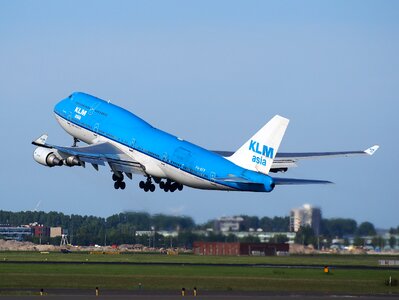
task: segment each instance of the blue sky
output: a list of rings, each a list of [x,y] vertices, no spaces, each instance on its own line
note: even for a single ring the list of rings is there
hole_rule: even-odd
[[[263,216],[287,215],[290,209],[306,203],[321,206],[324,217],[349,217],[361,222],[369,219],[378,227],[398,226],[399,193],[397,186],[398,149],[399,47],[399,2],[393,1],[142,1],[0,1],[0,84],[2,113],[0,137],[2,141],[0,188],[1,209],[17,211],[34,209],[38,203],[41,210],[104,216],[128,210],[192,216],[198,223],[220,216],[244,214]],[[33,161],[31,140],[45,132],[49,134],[49,142],[68,146],[72,140],[57,124],[53,115],[53,105],[73,91],[83,91],[111,101],[130,110],[155,126],[209,149],[236,150],[276,113],[292,120],[279,150],[286,152],[311,151],[359,150],[377,143],[382,147],[373,157],[305,161],[285,175],[291,177],[332,180],[336,185],[281,187],[269,194],[200,191],[187,188],[181,193],[145,193],[137,187],[140,178],[134,178],[125,191],[114,191],[109,170],[103,168],[97,173],[93,168],[44,168]]]

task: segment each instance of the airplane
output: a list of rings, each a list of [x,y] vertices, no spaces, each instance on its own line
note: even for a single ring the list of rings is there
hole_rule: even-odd
[[[33,156],[35,161],[47,167],[62,166],[85,166],[90,163],[98,172],[99,165],[110,167],[115,189],[126,189],[125,176],[132,180],[133,173],[144,175],[146,179],[139,182],[139,187],[146,192],[154,192],[157,186],[166,192],[181,191],[185,185],[193,188],[209,190],[271,192],[277,185],[308,184],[329,184],[331,181],[272,177],[269,173],[286,172],[289,168],[296,167],[299,160],[313,158],[363,155],[372,156],[380,146],[376,145],[362,151],[320,152],[312,153],[278,153],[279,147],[289,122],[287,118],[276,115],[235,152],[221,151],[210,151],[154,127],[129,111],[111,103],[85,93],[76,92],[57,103],[54,109],[55,118],[63,129],[73,137],[73,145],[69,147],[47,144],[48,135],[44,134],[31,143],[36,146]],[[87,146],[78,146],[77,142],[85,142]]]

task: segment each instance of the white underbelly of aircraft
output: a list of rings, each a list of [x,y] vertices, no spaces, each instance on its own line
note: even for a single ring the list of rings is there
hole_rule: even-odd
[[[92,144],[97,138],[98,140],[98,135],[89,130],[74,124],[74,123],[67,120],[55,114],[56,120],[65,131],[72,136],[88,144]]]
[[[168,178],[172,179],[172,180],[191,187],[199,189],[216,190],[233,190],[232,188],[222,185],[216,183],[212,181],[207,180],[189,173],[183,170],[167,164],[164,164],[165,172]]]
[[[122,150],[134,160],[145,166],[147,174],[159,178],[168,178],[174,181],[193,188],[211,190],[234,190],[234,189],[194,175],[183,170],[175,167],[169,164],[138,151],[132,149],[126,146],[102,136],[100,136],[91,131],[77,125],[57,115],[56,114],[56,119],[62,128],[69,134],[88,144],[91,144],[95,142],[108,142],[116,146]]]

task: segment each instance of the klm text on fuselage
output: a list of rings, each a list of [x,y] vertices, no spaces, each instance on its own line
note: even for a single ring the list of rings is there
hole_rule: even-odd
[[[271,158],[273,159],[274,155],[274,148],[270,147],[266,145],[262,145],[262,147],[261,147],[259,142],[252,140],[251,140],[249,144],[249,150],[259,155],[254,155],[253,154],[252,160],[254,163],[259,164],[266,166],[266,159],[262,157],[262,156]],[[257,156],[260,155],[262,155],[261,156]]]

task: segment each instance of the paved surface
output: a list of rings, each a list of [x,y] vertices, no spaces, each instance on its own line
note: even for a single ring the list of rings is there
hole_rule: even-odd
[[[290,265],[284,264],[226,264],[192,263],[184,263],[162,262],[120,262],[88,261],[84,262],[80,261],[8,261],[0,261],[0,265],[3,264],[57,264],[61,265],[74,264],[84,265],[82,264],[93,265],[129,265],[170,266],[201,266],[224,267],[246,267],[269,268],[303,269],[323,269],[325,265],[291,264]],[[399,270],[399,266],[373,266],[351,265],[328,265],[332,269],[347,269],[370,270]]]
[[[187,292],[184,298],[180,293],[180,291],[176,293],[172,292],[154,292],[144,291],[140,292],[134,291],[100,291],[100,295],[96,298],[95,291],[79,290],[54,289],[54,290],[45,291],[44,297],[40,297],[39,292],[30,290],[20,291],[22,293],[29,293],[29,296],[14,296],[10,295],[4,296],[0,296],[0,300],[7,299],[14,299],[23,300],[43,298],[46,299],[76,299],[80,300],[87,299],[142,299],[147,300],[151,299],[156,300],[179,299],[193,298],[200,299],[210,299],[214,300],[219,299],[232,299],[236,300],[257,299],[281,300],[285,299],[294,300],[311,299],[322,299],[345,300],[351,299],[362,300],[376,300],[399,299],[399,294],[395,295],[340,295],[316,293],[316,294],[281,293],[243,292],[209,292],[199,293],[197,297],[193,296],[192,291]],[[4,293],[5,292],[14,293],[17,291],[10,289],[4,290],[3,288],[0,292]]]

